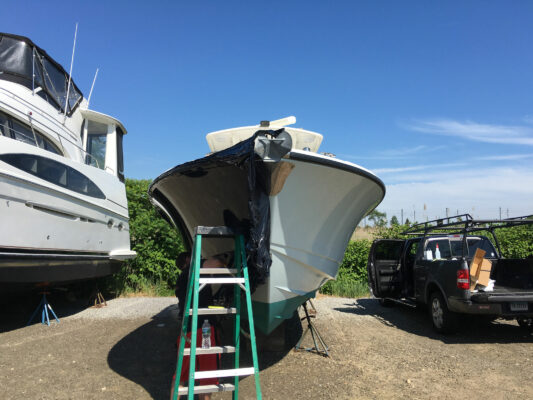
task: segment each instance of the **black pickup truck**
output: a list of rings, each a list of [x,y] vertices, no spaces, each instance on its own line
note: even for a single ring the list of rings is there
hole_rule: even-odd
[[[533,330],[533,258],[517,259],[506,259],[502,257],[499,242],[494,230],[527,224],[533,224],[532,216],[501,220],[475,220],[468,214],[446,218],[415,225],[404,232],[408,239],[386,239],[376,240],[371,247],[367,266],[369,283],[373,295],[386,307],[398,302],[410,305],[427,305],[435,330],[442,333],[451,332],[456,328],[460,314],[476,314],[494,318],[516,319],[522,327]],[[485,251],[485,256],[492,264],[490,279],[495,280],[493,290],[470,290],[469,265],[478,247]]]

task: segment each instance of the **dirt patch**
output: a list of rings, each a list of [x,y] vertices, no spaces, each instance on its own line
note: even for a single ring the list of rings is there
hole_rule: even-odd
[[[357,227],[351,237],[351,240],[357,240],[366,239],[371,241],[375,239],[376,228],[372,227]]]
[[[533,387],[529,384],[533,371],[533,336],[520,329],[516,323],[499,320],[491,323],[470,321],[454,336],[441,336],[433,332],[425,311],[401,307],[383,308],[373,299],[349,299],[322,297],[315,302],[318,312],[316,324],[330,347],[330,359],[304,352],[260,353],[262,397],[268,399],[373,399],[377,398],[452,399],[461,397],[491,399],[508,398],[533,399]],[[25,327],[19,322],[20,316],[4,312],[0,327],[0,386],[3,399],[168,399],[170,382],[175,366],[177,327],[175,299],[157,300],[136,298],[110,302],[105,317],[95,311],[64,311],[56,307],[62,323],[47,327],[40,324]],[[240,399],[255,399],[253,376],[241,381]],[[229,393],[213,395],[214,400],[232,398]],[[475,371],[484,375],[478,379]]]

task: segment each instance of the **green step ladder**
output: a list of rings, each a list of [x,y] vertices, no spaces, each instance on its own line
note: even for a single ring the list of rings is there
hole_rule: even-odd
[[[193,400],[195,394],[200,394],[227,391],[233,391],[233,399],[238,399],[239,377],[244,376],[255,375],[255,382],[257,399],[262,399],[252,309],[249,279],[243,234],[237,234],[226,226],[209,227],[205,226],[198,226],[195,230],[195,234],[190,272],[181,329],[177,367],[172,399],[177,400],[178,396],[187,395],[188,400]],[[215,314],[235,314],[234,346],[213,346],[208,349],[197,348],[198,315],[213,315]],[[202,237],[233,237],[235,246],[234,257],[234,268],[201,268],[201,251]],[[198,308],[199,292],[207,286],[213,284],[234,284],[234,306],[230,308]],[[247,368],[239,368],[240,344],[241,288],[245,293],[251,344],[253,367]],[[195,371],[196,355],[201,356],[207,354],[222,354],[225,353],[235,353],[234,369],[207,371]],[[195,386],[195,380],[205,378],[221,378],[223,377],[235,377],[234,384],[224,384]],[[183,358],[190,355],[188,387],[179,387]],[[185,349],[186,335],[190,316],[192,318],[190,349]],[[219,278],[202,278],[201,275],[227,275]]]

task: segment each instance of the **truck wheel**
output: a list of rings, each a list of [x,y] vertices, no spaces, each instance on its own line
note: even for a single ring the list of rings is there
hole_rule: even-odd
[[[380,305],[384,307],[390,307],[394,306],[394,302],[392,300],[385,298],[379,298],[378,300]]]
[[[442,333],[451,333],[455,330],[456,326],[456,322],[457,316],[453,313],[449,311],[445,301],[443,297],[440,292],[433,292],[430,297],[429,310],[433,325],[433,327],[437,332]]]
[[[529,332],[533,332],[533,318],[517,318],[517,321],[520,327],[529,331]]]

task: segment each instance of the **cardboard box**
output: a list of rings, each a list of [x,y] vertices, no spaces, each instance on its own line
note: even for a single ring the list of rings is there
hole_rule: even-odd
[[[478,283],[479,284],[487,287],[489,283],[492,264],[490,260],[483,258],[486,252],[478,248],[470,265],[470,283],[471,281],[470,290],[473,291]]]

